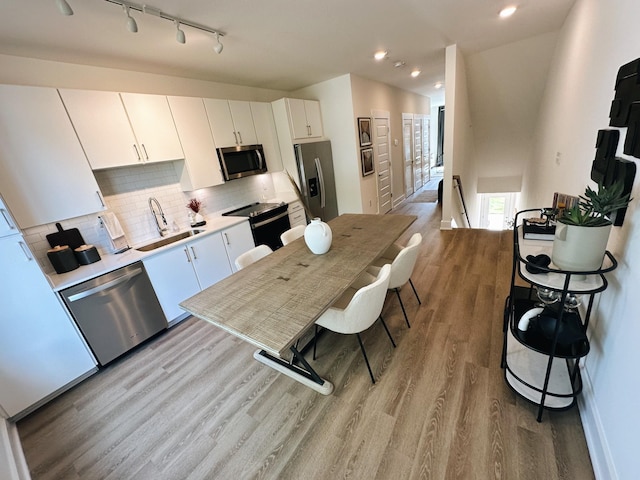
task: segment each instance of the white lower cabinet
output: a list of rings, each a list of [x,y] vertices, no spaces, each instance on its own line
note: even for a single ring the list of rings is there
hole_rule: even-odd
[[[52,290],[40,268],[20,234],[0,237],[0,257],[2,261],[2,275],[0,279],[0,301],[2,308],[0,319],[0,404],[9,417],[21,416],[49,397],[88,375],[96,368],[96,364],[68,313]]]
[[[298,201],[294,201],[288,203],[288,213],[291,227],[302,225],[307,225],[307,221],[305,212],[302,204]]]
[[[221,231],[195,238],[188,242],[144,259],[144,264],[161,306],[169,323],[185,315],[185,311],[179,307],[179,303],[228,276],[236,270],[233,262],[237,256],[255,246],[253,242],[248,222],[244,222]]]

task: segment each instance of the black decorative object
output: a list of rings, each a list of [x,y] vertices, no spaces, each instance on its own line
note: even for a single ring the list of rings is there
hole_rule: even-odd
[[[624,149],[623,151],[626,155],[630,155],[635,157],[640,158],[640,102],[635,102],[630,105],[627,125],[628,127],[624,145]]]
[[[617,75],[615,87],[615,94],[610,111],[610,126],[621,127],[627,127],[628,125],[630,108],[632,103],[640,101],[640,58],[621,66]]]
[[[615,160],[615,157],[620,134],[618,130],[606,129],[608,130],[599,130],[596,145],[596,157],[592,164],[591,179],[597,183],[604,183],[607,174],[607,170],[611,161]]]

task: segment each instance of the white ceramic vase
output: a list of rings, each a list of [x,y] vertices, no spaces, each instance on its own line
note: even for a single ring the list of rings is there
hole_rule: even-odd
[[[600,268],[604,258],[609,236],[612,226],[610,225],[595,227],[568,225],[558,222],[556,228],[553,244],[552,260],[557,268],[568,271],[593,271]]]
[[[332,241],[332,232],[330,227],[324,222],[322,222],[320,218],[317,217],[312,219],[310,224],[305,228],[304,235],[305,242],[309,249],[315,254],[323,254],[329,251]]]

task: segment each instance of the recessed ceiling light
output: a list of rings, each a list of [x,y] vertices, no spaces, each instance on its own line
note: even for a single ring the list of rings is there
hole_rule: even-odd
[[[395,62],[394,62],[393,66],[396,68],[404,67],[406,63],[403,61],[397,61]]]
[[[506,7],[499,12],[499,16],[502,18],[507,18],[513,15],[517,9],[517,7],[515,6],[508,6],[510,7]]]
[[[378,51],[374,54],[374,58],[379,61],[380,60],[384,59],[387,55],[388,53],[389,52],[385,51],[380,50],[382,51]]]
[[[434,84],[434,88],[439,89],[443,86],[442,82],[438,82]]]
[[[411,71],[411,76],[415,78],[416,77],[420,75],[421,71],[422,70],[417,69],[415,69]]]

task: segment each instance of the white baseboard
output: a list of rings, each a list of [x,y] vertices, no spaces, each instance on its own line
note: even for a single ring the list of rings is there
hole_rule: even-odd
[[[0,478],[4,480],[31,480],[29,472],[23,453],[16,425],[0,417]]]
[[[581,419],[595,477],[598,480],[618,480],[618,477],[601,421],[587,369],[582,366],[581,371],[583,386],[582,394],[578,396],[578,405]]]

